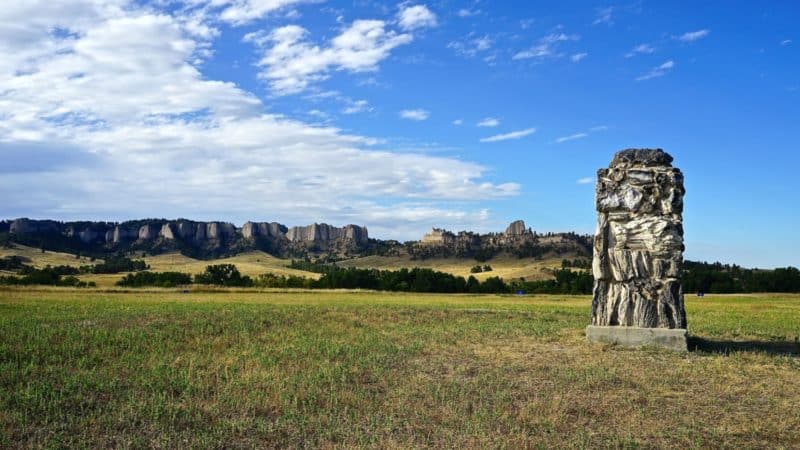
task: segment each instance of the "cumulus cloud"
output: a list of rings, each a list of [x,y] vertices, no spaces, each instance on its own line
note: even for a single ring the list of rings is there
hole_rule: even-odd
[[[244,40],[253,43],[263,51],[263,55],[256,65],[262,69],[258,75],[267,81],[273,93],[277,95],[284,95],[302,92],[311,84],[328,78],[330,71],[367,72],[376,71],[380,62],[389,56],[393,49],[412,41],[412,35],[386,29],[386,22],[379,20],[357,20],[323,46],[315,45],[309,41],[309,31],[297,25],[283,26],[268,33],[255,32],[245,35]]]
[[[397,18],[399,26],[404,30],[409,31],[421,28],[433,27],[437,26],[437,17],[433,12],[424,5],[415,5],[413,6],[403,6],[398,13]]]
[[[405,110],[401,110],[399,113],[399,116],[404,119],[412,120],[417,121],[423,121],[429,118],[430,114],[427,110],[421,109],[409,109]]]
[[[215,33],[202,32],[203,23],[194,23],[179,12],[159,12],[150,7],[75,0],[68,9],[50,1],[30,11],[29,2],[15,2],[0,10],[0,23],[15,23],[14,33],[0,29],[0,87],[0,157],[6,170],[0,180],[4,215],[77,219],[125,219],[135,217],[186,217],[199,219],[278,220],[291,224],[322,220],[338,223],[393,224],[394,230],[425,222],[480,220],[481,213],[468,211],[472,201],[517,195],[520,186],[514,183],[486,182],[487,167],[453,157],[395,152],[379,138],[349,134],[331,126],[320,126],[269,112],[258,98],[232,83],[208,79],[195,66]],[[370,25],[371,34],[385,43],[386,31]],[[368,67],[348,60],[346,51],[340,64],[350,67]],[[327,117],[323,111],[310,110],[309,117]],[[331,44],[329,48],[352,48],[345,43]],[[27,161],[47,161],[47,164],[19,165]]]
[[[670,60],[656,67],[655,67],[645,74],[640,76],[636,78],[636,81],[643,81],[663,76],[670,70],[675,66],[674,61]]]
[[[494,127],[499,126],[500,122],[497,118],[487,117],[477,123],[476,126],[481,127]]]
[[[480,142],[487,143],[497,142],[509,140],[514,140],[523,138],[536,132],[536,128],[530,128],[521,130],[507,133],[495,135],[488,137],[480,139]]]
[[[687,32],[677,37],[678,40],[685,42],[693,42],[703,38],[707,36],[711,31],[707,29],[702,29],[697,31]]]

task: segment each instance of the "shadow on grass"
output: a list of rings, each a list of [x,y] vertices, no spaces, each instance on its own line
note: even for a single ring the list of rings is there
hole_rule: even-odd
[[[689,351],[695,352],[699,351],[704,352],[720,354],[728,354],[734,352],[762,352],[774,355],[800,356],[800,342],[796,341],[755,341],[751,340],[745,341],[719,340],[715,340],[694,336],[689,336],[688,343]]]

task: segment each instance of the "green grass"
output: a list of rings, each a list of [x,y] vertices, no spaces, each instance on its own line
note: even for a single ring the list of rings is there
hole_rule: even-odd
[[[63,289],[0,290],[0,447],[367,447],[390,448],[427,447],[645,447],[794,447],[800,440],[800,296],[707,296],[703,300],[687,297],[690,331],[699,350],[682,355],[650,348],[638,351],[585,343],[582,331],[588,321],[589,297],[549,296],[536,297],[417,295],[346,292],[283,293],[229,292],[184,294],[168,291],[121,293]]]

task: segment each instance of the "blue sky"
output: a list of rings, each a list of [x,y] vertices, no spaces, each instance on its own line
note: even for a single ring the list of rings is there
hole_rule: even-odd
[[[616,150],[631,147],[660,147],[671,153],[686,176],[686,258],[765,267],[800,265],[797,208],[800,124],[799,4],[795,2],[503,2],[469,1],[404,2],[271,0],[200,0],[143,2],[120,0],[45,0],[11,3],[0,12],[0,192],[2,217],[113,220],[147,217],[277,221],[290,225],[318,222],[366,224],[374,238],[416,239],[433,225],[455,230],[500,231],[512,220],[523,219],[536,230],[594,232],[593,183],[596,170],[607,165]]]

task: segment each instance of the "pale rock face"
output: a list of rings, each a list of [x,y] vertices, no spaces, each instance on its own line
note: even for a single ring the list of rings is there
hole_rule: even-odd
[[[120,226],[116,226],[113,231],[112,236],[112,242],[115,244],[121,243],[122,241],[134,239],[138,238],[138,231],[136,230],[126,229]]]
[[[169,223],[165,223],[162,227],[158,235],[164,239],[170,240],[174,240],[175,239],[175,235],[173,231],[172,225]]]
[[[682,171],[671,166],[672,157],[661,150],[629,149],[617,153],[608,169],[599,169],[596,191],[596,205],[598,213],[598,224],[594,244],[593,273],[595,280],[591,324],[601,326],[631,326],[647,328],[687,328],[681,284],[682,253],[684,249],[682,218],[684,188]]]
[[[158,233],[156,230],[156,226],[147,224],[149,225],[144,225],[139,228],[138,235],[138,240],[151,240],[157,237]]]
[[[288,230],[285,237],[292,242],[330,242],[336,240],[349,240],[361,244],[367,242],[368,238],[367,228],[354,225],[348,225],[342,228],[335,227],[324,223],[322,224],[314,224],[303,227],[293,227]]]
[[[524,220],[518,220],[511,223],[506,229],[505,234],[509,236],[519,236],[527,233],[527,231]]]

